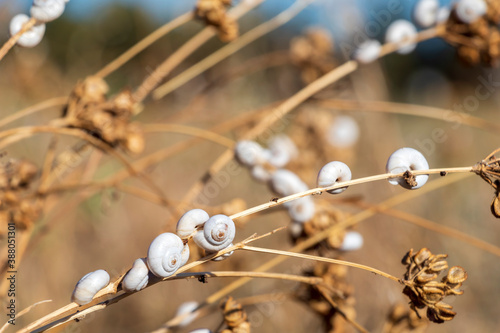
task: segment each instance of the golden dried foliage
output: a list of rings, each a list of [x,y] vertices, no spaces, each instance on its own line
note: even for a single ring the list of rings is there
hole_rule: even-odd
[[[69,127],[82,129],[99,138],[113,147],[120,145],[129,152],[134,153],[141,153],[144,149],[145,144],[143,134],[140,126],[136,123],[131,122],[131,117],[139,111],[138,107],[134,101],[130,90],[124,90],[108,100],[106,95],[109,89],[107,84],[102,78],[91,76],[76,85],[70,96],[69,101],[64,113],[64,124]]]
[[[500,61],[500,31],[498,27],[500,23],[500,4],[496,1],[489,1],[487,12],[484,16],[471,23],[464,23],[457,16],[455,7],[446,23],[446,30],[443,38],[457,47],[457,52],[460,59],[464,62],[470,65],[477,65],[481,63],[485,65],[495,67],[499,65]]]
[[[237,38],[239,34],[239,29],[237,21],[228,15],[227,14],[226,7],[231,5],[231,0],[199,0],[195,8],[195,16],[202,20],[208,25],[215,27],[217,29],[219,37],[223,42],[229,42]]]
[[[224,320],[227,328],[220,331],[220,333],[250,333],[251,329],[250,324],[247,319],[247,315],[241,304],[239,303],[231,297],[229,297],[222,301],[220,306],[223,312]]]
[[[409,297],[412,310],[427,308],[427,315],[428,319],[436,323],[442,323],[453,319],[456,314],[452,309],[452,306],[442,301],[446,296],[453,295],[462,295],[463,291],[459,289],[467,278],[467,273],[462,267],[458,266],[451,267],[441,281],[436,280],[441,273],[448,269],[447,254],[433,255],[427,248],[423,248],[414,254],[413,248],[404,256],[402,262],[407,268],[403,281],[405,285],[403,293]]]

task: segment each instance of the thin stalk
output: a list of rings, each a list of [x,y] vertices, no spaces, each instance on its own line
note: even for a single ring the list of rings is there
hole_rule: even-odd
[[[30,18],[17,33],[9,38],[0,49],[0,62],[8,52],[17,42],[24,33],[32,28],[37,22],[38,21],[34,18]]]
[[[200,74],[207,70],[257,39],[267,34],[288,22],[297,15],[310,4],[313,0],[297,0],[288,8],[270,20],[259,25],[225,46],[205,58],[157,88],[153,91],[152,95],[155,100],[159,99],[178,88]]]
[[[146,124],[141,126],[145,132],[166,132],[183,134],[188,135],[195,137],[204,139],[218,144],[231,149],[234,147],[235,143],[234,141],[215,132],[194,127],[182,125],[174,124]]]
[[[177,17],[173,20],[165,24],[144,38],[129,49],[104,67],[99,71],[95,75],[95,76],[103,78],[109,75],[138,54],[171,31],[179,27],[193,19],[193,12],[188,12],[184,14]]]
[[[33,105],[21,110],[14,113],[0,120],[0,128],[18,119],[49,108],[58,106],[62,106],[66,104],[68,100],[67,95],[62,97],[55,97]]]

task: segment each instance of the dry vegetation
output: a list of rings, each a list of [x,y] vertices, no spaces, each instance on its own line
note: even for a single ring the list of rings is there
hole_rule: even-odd
[[[89,21],[73,22],[63,16],[48,23],[42,43],[30,50],[15,45],[25,32],[42,23],[33,17],[0,48],[1,148],[0,181],[0,295],[4,309],[15,299],[15,326],[7,323],[0,331],[190,332],[200,327],[223,333],[274,332],[487,332],[496,330],[500,271],[495,268],[499,259],[500,169],[497,111],[500,101],[494,67],[500,59],[500,8],[494,0],[484,2],[486,10],[469,23],[456,3],[446,18],[414,33],[401,27],[399,41],[360,43],[354,34],[340,42],[324,28],[299,26],[300,36],[294,33],[293,19],[315,1],[299,0],[270,20],[264,21],[256,8],[265,0],[199,0],[192,9],[157,28],[139,11],[115,6]],[[205,220],[183,234],[175,228],[181,216],[191,209],[203,209],[210,216],[221,214],[235,225],[235,237],[216,250],[203,249],[201,236],[208,228]],[[161,233],[176,233],[183,250],[189,249],[189,260],[179,268],[180,256],[169,262],[177,266],[170,275],[156,275],[147,246]],[[455,49],[458,61],[427,60],[396,54],[415,43],[429,43],[428,39],[442,39]],[[389,156],[403,146],[420,150],[430,167],[413,167],[398,172],[384,169]],[[79,278],[101,268],[112,278],[90,295],[88,303],[70,297]],[[132,266],[145,266],[147,286],[131,293],[124,279]],[[332,183],[320,186],[316,182],[319,170],[330,161],[342,161]],[[15,262],[9,261],[9,241],[15,230]],[[212,234],[223,239],[232,229],[226,225]],[[11,14],[0,5],[0,20],[8,23]],[[11,273],[15,275],[15,298],[9,294]],[[346,43],[352,45],[352,54],[341,54]],[[447,60],[455,56],[449,48],[443,51]],[[324,2],[318,1],[314,10],[323,10]],[[441,66],[444,74],[427,68]]]

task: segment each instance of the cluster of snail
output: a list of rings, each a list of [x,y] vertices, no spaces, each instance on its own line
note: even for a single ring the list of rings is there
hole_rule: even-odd
[[[451,10],[447,7],[440,7],[439,0],[419,0],[415,5],[413,12],[413,20],[420,28],[428,28],[447,21],[450,16]],[[406,54],[411,53],[416,47],[416,43],[410,39],[417,35],[417,28],[411,21],[400,19],[391,23],[386,32],[385,37],[386,42],[399,44],[399,49],[396,51],[401,54]],[[462,22],[466,24],[472,23],[476,21],[487,12],[487,3],[483,0],[460,0],[456,2],[454,9],[454,15]],[[361,63],[369,63],[374,61],[380,56],[381,48],[380,41],[369,39],[359,45],[353,56],[354,59]]]
[[[36,19],[36,24],[27,31],[23,33],[17,42],[18,45],[25,47],[33,47],[39,44],[43,37],[45,32],[45,23],[55,20],[63,14],[66,4],[70,0],[33,0],[33,3],[30,9],[30,13],[32,18]],[[13,35],[17,34],[30,19],[30,17],[24,14],[18,14],[12,18],[9,26],[10,34]]]
[[[176,233],[162,233],[153,240],[149,247],[146,258],[137,259],[121,281],[121,287],[126,292],[134,292],[142,290],[149,284],[150,273],[159,278],[165,278],[175,274],[180,267],[186,264],[189,258],[189,251],[188,240],[193,238],[194,242],[208,254],[214,253],[231,246],[236,232],[234,223],[228,216],[220,214],[210,217],[204,210],[194,209],[187,212],[179,219],[176,229]],[[80,305],[88,304],[98,292],[109,284],[110,278],[109,274],[103,270],[98,270],[84,276],[77,284],[70,300]],[[230,256],[234,252],[229,252],[213,260],[222,260]]]

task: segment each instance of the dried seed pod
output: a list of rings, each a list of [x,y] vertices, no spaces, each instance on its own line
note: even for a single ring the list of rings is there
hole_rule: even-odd
[[[194,236],[193,240],[202,249],[213,252],[222,250],[230,245],[234,239],[236,230],[234,222],[226,215],[219,214],[211,217],[203,226],[203,230],[198,231]]]
[[[423,264],[425,260],[429,259],[431,257],[432,253],[426,248],[423,248],[417,252],[414,256],[413,259],[416,264],[419,265]]]
[[[44,36],[45,30],[45,24],[41,23],[34,26],[30,29],[22,34],[17,43],[19,45],[23,47],[33,47],[39,44]],[[10,33],[11,35],[15,35],[17,33],[22,29],[23,25],[27,23],[30,19],[27,15],[23,14],[18,14],[11,19],[9,27]]]
[[[462,283],[468,278],[467,273],[462,267],[458,266],[454,266],[450,268],[446,277],[446,281],[451,283],[454,284]]]
[[[438,273],[447,269],[448,269],[448,265],[447,261],[443,260],[435,262],[431,263],[430,263],[428,268],[430,271]]]
[[[491,204],[491,211],[493,215],[497,218],[500,218],[500,193],[496,195]]]
[[[322,188],[327,187],[334,185],[338,180],[343,182],[351,180],[352,175],[350,169],[345,163],[337,161],[329,162],[329,163],[322,167],[318,174],[317,181],[317,186]],[[335,194],[341,193],[347,189],[347,187],[337,189],[329,190],[328,193]]]
[[[196,228],[202,225],[210,218],[207,212],[201,209],[192,209],[184,214],[179,220],[176,227],[176,233],[179,237],[183,239],[187,238],[196,232]]]
[[[135,260],[132,267],[125,276],[122,281],[122,289],[127,292],[134,292],[139,291],[143,289],[147,286],[149,279],[149,270],[146,264],[146,259],[140,258]]]
[[[439,1],[435,0],[419,0],[415,6],[413,13],[413,17],[415,21],[420,27],[427,28],[437,23],[437,17],[439,9]]]
[[[436,278],[437,278],[437,274],[431,273],[424,273],[417,276],[416,281],[419,283],[424,284],[433,280]]]
[[[387,162],[386,169],[388,173],[396,174],[418,170],[426,170],[430,168],[424,156],[418,151],[412,148],[402,148],[395,151],[389,158]],[[393,185],[398,184],[407,189],[417,189],[425,184],[429,176],[427,175],[419,175],[413,178],[416,184],[410,185],[408,179],[402,178],[396,178],[387,180]]]
[[[172,275],[185,263],[186,259],[185,257],[186,249],[181,239],[176,234],[170,233],[163,233],[156,237],[150,245],[148,251],[147,264],[151,272],[156,276],[162,278],[167,277]],[[189,257],[189,250],[186,251]],[[184,256],[182,253],[184,250]]]
[[[412,52],[416,47],[416,42],[409,40],[417,35],[417,31],[414,25],[410,22],[406,20],[400,19],[391,23],[386,32],[385,37],[386,42],[399,44],[399,49],[397,52],[401,54],[407,54]]]
[[[71,297],[71,301],[76,303],[80,305],[84,305],[91,302],[93,298],[98,292],[109,284],[110,278],[109,274],[104,270],[101,269],[87,274],[79,280],[73,292]]]
[[[379,41],[375,40],[367,40],[360,44],[354,53],[353,58],[357,61],[363,64],[371,63],[379,58],[381,50],[381,45]]]

